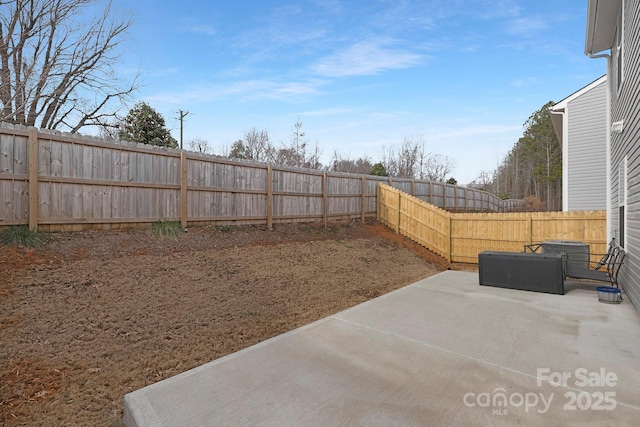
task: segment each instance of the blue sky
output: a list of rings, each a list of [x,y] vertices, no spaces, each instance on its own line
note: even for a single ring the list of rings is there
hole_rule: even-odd
[[[197,138],[206,139],[217,154],[254,127],[268,132],[273,143],[289,143],[295,122],[299,119],[308,141],[320,145],[323,163],[327,163],[335,150],[353,159],[368,155],[374,162],[381,159],[383,147],[397,148],[405,138],[423,138],[428,152],[449,156],[456,164],[452,174],[462,185],[470,182],[483,171],[492,171],[522,134],[525,120],[549,100],[558,101],[606,73],[604,60],[590,59],[583,54],[587,2],[547,0],[338,1],[332,0],[284,1],[277,0],[191,1],[114,0],[114,13],[131,14],[134,20],[117,71],[123,76],[140,71],[142,85],[134,101],[144,100],[163,115],[175,138],[179,137],[178,109],[190,112],[184,123],[184,142]]]

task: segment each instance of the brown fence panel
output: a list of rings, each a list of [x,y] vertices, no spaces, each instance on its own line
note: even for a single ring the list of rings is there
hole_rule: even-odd
[[[592,257],[591,261],[597,262],[602,254],[607,253],[606,218],[606,211],[579,211],[575,212],[557,212],[532,214],[532,239],[534,243],[552,240],[568,240],[581,241],[589,244]]]
[[[437,207],[444,209],[446,206],[446,197],[445,193],[446,188],[443,184],[439,183],[431,183],[432,201],[425,200]]]
[[[606,216],[604,211],[574,212],[514,213],[450,213],[381,183],[378,190],[378,219],[384,224],[453,262],[476,263],[480,252],[488,250],[514,252],[522,252],[525,245],[551,240],[563,240],[580,241],[589,243],[593,261],[597,261],[600,254],[606,253]]]
[[[267,167],[263,165],[246,164],[228,161],[226,159],[194,154],[187,155],[187,215],[189,222],[198,224],[215,223],[234,223],[241,217],[244,223],[264,223],[267,219]]]
[[[525,244],[530,243],[530,220],[526,213],[490,214],[474,213],[476,214],[451,214],[451,260],[455,262],[476,263],[478,254],[483,251],[487,250],[517,252],[521,252]]]
[[[412,194],[412,188],[411,181],[410,179],[398,178],[388,178],[391,187],[392,187],[408,194]]]
[[[377,215],[378,220],[388,227],[395,230],[396,232],[400,232],[399,226],[400,214],[400,198],[401,192],[389,186],[382,184],[378,184],[377,206],[378,204]]]
[[[458,205],[468,212],[478,198],[488,197],[487,193],[439,183],[396,178],[323,172],[245,162],[214,156],[118,141],[106,141],[102,139],[2,124],[0,128],[0,226],[24,224],[47,231],[123,227],[165,220],[180,221],[182,225],[214,223],[264,223],[306,221],[327,221],[331,219],[356,218],[363,220],[377,212],[378,184],[384,182],[409,193],[416,193],[421,200],[452,209]]]
[[[412,240],[449,260],[450,248],[450,213],[420,200],[414,197],[406,195],[402,195],[400,203],[400,232]]]
[[[292,222],[319,221],[323,219],[324,207],[323,193],[324,179],[323,174],[311,171],[302,173],[293,170],[285,169],[281,169],[273,167],[273,216],[275,222]]]
[[[53,133],[39,133],[37,144],[38,185],[37,190],[37,221],[47,230],[81,230],[88,224],[102,224],[103,228],[109,228],[112,224],[153,222],[161,219],[179,220],[179,154],[150,149],[134,148],[128,145],[99,142],[76,137],[68,137]]]
[[[387,181],[382,177],[364,176],[365,184],[365,213],[367,216],[376,215],[378,205],[377,201],[378,193],[378,185],[381,183]]]
[[[28,196],[28,165],[27,156],[28,136],[26,131],[20,132],[15,130],[15,133],[7,134],[0,134],[0,224],[21,224],[27,222],[29,201]]]
[[[606,252],[606,216],[604,211],[582,212],[544,212],[477,214],[452,214],[451,219],[452,223],[451,240],[452,252],[451,257],[452,261],[461,262],[476,263],[478,253],[487,250],[514,252],[523,252],[524,245],[551,240],[581,241],[589,244],[594,259]]]
[[[327,175],[327,191],[328,197],[327,214],[329,218],[335,219],[339,218],[360,217],[362,210],[362,179],[358,176]]]

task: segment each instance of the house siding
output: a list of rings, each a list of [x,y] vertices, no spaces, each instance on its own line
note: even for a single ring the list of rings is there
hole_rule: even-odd
[[[567,153],[565,157],[567,161],[567,188],[565,193],[567,198],[567,210],[571,211],[580,210],[606,210],[606,134],[607,130],[606,115],[606,81],[567,103]]]
[[[625,212],[626,220],[626,238],[625,247],[627,254],[624,267],[620,269],[619,280],[631,302],[640,312],[640,74],[640,0],[624,0],[624,7],[624,79],[619,89],[617,84],[618,68],[615,54],[618,46],[613,46],[610,76],[607,80],[611,87],[611,123],[624,120],[624,129],[622,133],[611,133],[611,176],[612,230],[618,234],[620,227],[618,210],[619,204],[619,173],[621,164],[627,157],[627,203]]]

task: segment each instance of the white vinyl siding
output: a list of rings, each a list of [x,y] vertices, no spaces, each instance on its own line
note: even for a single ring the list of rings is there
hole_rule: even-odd
[[[624,244],[627,256],[619,274],[619,281],[636,309],[640,312],[640,72],[627,72],[623,74],[624,79],[620,91],[616,90],[617,83],[615,77],[619,67],[615,57],[609,70],[612,82],[611,117],[612,123],[624,120],[624,130],[620,133],[611,132],[611,163],[612,167],[611,192],[611,206],[612,230],[620,230],[619,202],[626,199],[625,216],[625,230],[626,236]],[[628,70],[640,70],[640,0],[625,0],[623,4],[625,8],[624,17],[624,53],[622,68]],[[626,198],[621,192],[621,182],[626,181]],[[626,169],[626,180],[622,177],[623,169]],[[626,162],[626,168],[621,165]],[[618,49],[615,45],[613,52]]]
[[[565,192],[567,199],[567,210],[571,211],[582,210],[606,210],[606,134],[607,130],[606,115],[606,80],[602,83],[568,102],[566,110],[567,130],[567,152],[564,157],[567,162],[567,188]]]

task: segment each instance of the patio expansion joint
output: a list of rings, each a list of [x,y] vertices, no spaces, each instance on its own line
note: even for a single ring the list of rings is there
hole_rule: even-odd
[[[413,339],[409,337],[386,331],[371,327],[366,325],[341,318],[335,315],[330,317],[335,320],[371,331],[376,333],[393,337],[414,344],[434,350],[450,354],[485,365],[526,377],[538,381],[537,377],[522,371],[488,361],[476,358],[463,353],[453,351],[449,349],[437,346]],[[579,393],[589,393],[584,390],[566,385],[562,385],[558,387],[569,391],[573,391]],[[627,408],[640,411],[640,406],[617,401],[617,405],[625,406]],[[547,380],[541,380],[547,383],[551,383]]]
[[[333,317],[334,319],[348,324],[366,329],[373,332],[394,337],[408,342],[439,351],[455,355],[463,358],[490,366],[509,371],[517,374],[526,376],[535,379],[536,377],[521,371],[517,370],[485,360],[480,359],[442,347],[430,344],[405,336],[371,327],[363,324],[337,317]]]

